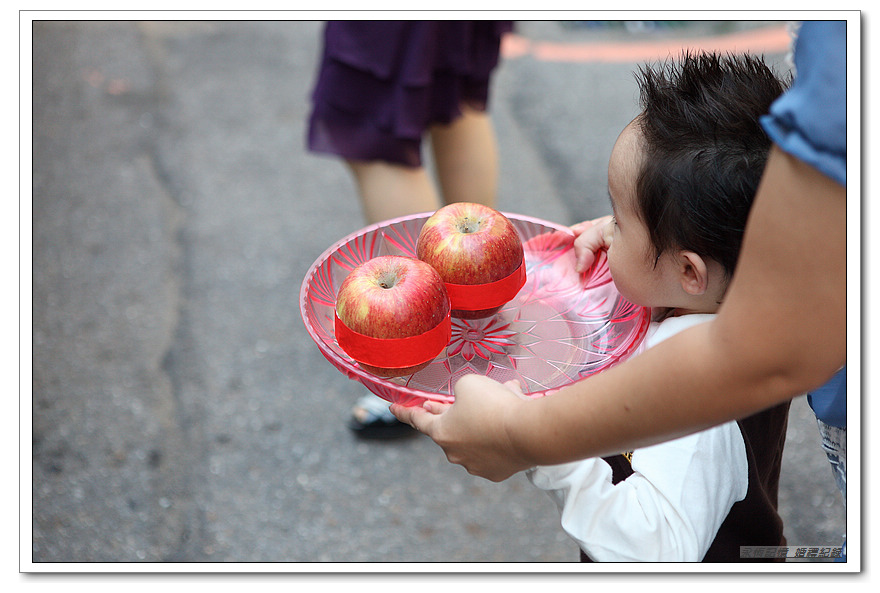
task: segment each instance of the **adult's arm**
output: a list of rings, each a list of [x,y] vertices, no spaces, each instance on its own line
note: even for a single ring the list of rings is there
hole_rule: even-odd
[[[463,465],[469,472],[497,482],[532,466],[556,464],[651,445],[758,412],[821,385],[846,362],[846,188],[810,166],[773,147],[749,219],[737,270],[716,319],[678,334],[635,358],[541,399],[525,400],[504,386],[485,377],[468,374],[455,385],[455,403],[450,406],[391,407],[397,417],[432,437],[444,450],[449,461]]]

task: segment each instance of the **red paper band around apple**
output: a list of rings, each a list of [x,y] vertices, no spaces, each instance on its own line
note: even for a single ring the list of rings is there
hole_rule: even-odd
[[[524,285],[526,280],[526,269],[524,261],[513,273],[502,279],[489,283],[468,285],[445,283],[453,310],[473,311],[492,308],[506,303],[513,299]]]
[[[393,369],[410,367],[424,363],[433,359],[448,345],[451,338],[451,316],[447,313],[446,317],[434,328],[416,336],[392,339],[375,338],[361,334],[350,329],[334,313],[335,335],[339,346],[353,359],[358,362],[376,367]]]

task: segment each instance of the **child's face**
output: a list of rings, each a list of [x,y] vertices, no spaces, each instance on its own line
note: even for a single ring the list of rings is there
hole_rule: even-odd
[[[655,262],[647,228],[638,215],[635,190],[636,180],[644,152],[641,142],[641,131],[631,122],[621,133],[616,142],[609,161],[608,176],[608,188],[615,219],[605,228],[605,242],[608,247],[607,254],[610,271],[615,284],[622,295],[635,304],[650,307],[668,307],[675,298],[674,289],[679,284],[667,258],[662,256]]]

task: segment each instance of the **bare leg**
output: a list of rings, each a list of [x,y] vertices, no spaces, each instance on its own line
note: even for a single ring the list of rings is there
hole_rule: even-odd
[[[439,207],[439,198],[428,173],[424,168],[415,168],[379,161],[347,161],[348,165],[354,174],[366,219],[370,224],[406,215],[424,212],[432,212]]]
[[[444,203],[449,203],[462,201],[473,202],[495,207],[497,196],[499,167],[498,163],[497,144],[489,114],[462,105],[462,116],[448,125],[435,125],[430,128],[430,133],[437,175]]]
[[[413,168],[381,161],[346,161],[354,177],[366,221],[371,224],[410,214],[435,211],[441,205],[433,183],[425,167]],[[359,397],[353,408],[349,427],[363,438],[390,438],[415,433],[408,425],[399,422],[388,410],[388,402],[369,392]]]
[[[430,129],[434,161],[444,204],[462,201],[481,203],[493,207],[496,203],[498,168],[497,146],[489,117],[486,113],[463,107],[463,115],[449,125],[434,125]],[[429,174],[424,167],[414,168],[378,161],[346,161],[354,175],[366,220],[372,223],[421,212],[433,212],[442,205]],[[388,403],[371,393],[360,398],[354,406],[349,426],[365,438],[369,432],[379,437],[411,433],[409,426],[399,422],[388,411]]]

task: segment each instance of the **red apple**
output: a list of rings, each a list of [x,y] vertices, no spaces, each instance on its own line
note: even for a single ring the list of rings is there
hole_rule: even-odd
[[[436,269],[447,285],[454,317],[473,319],[491,316],[515,296],[525,281],[522,241],[513,224],[497,210],[480,204],[463,202],[450,204],[436,211],[423,225],[416,246],[417,257]]]
[[[336,307],[336,335],[339,345],[367,371],[383,377],[407,376],[423,368],[447,346],[450,338],[450,302],[443,282],[437,271],[427,264],[414,258],[399,256],[378,256],[356,267],[343,281],[337,294]]]

